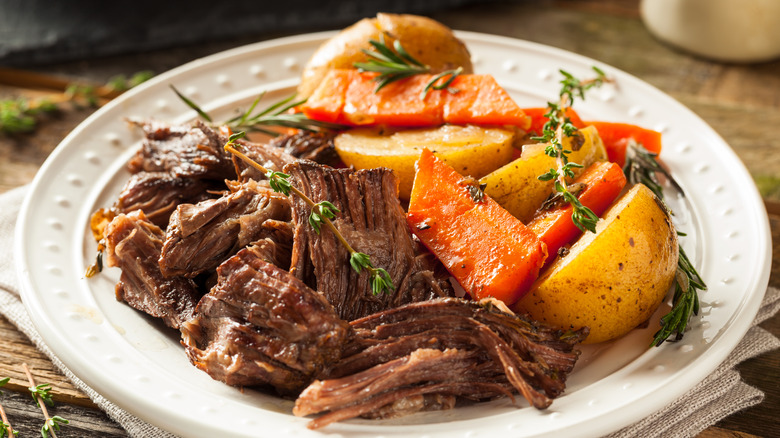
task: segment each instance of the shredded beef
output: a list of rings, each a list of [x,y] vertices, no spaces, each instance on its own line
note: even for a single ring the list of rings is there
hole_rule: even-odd
[[[191,280],[181,277],[164,277],[160,271],[157,261],[161,251],[164,233],[160,228],[148,221],[141,210],[130,213],[117,215],[109,224],[106,236],[106,262],[108,266],[117,266],[123,271],[115,288],[117,299],[125,302],[136,309],[163,320],[166,325],[175,329],[179,328],[183,321],[191,318],[200,296],[195,285]]]
[[[115,207],[116,213],[127,213],[137,210],[142,210],[150,221],[162,228],[167,227],[170,216],[179,204],[186,203],[196,203],[212,197],[210,190],[218,189],[218,184],[209,180],[177,177],[168,172],[150,172],[142,171],[132,175],[122,190]]]
[[[397,196],[397,180],[391,170],[384,168],[356,171],[349,169],[334,169],[303,160],[285,167],[285,172],[290,174],[293,184],[315,202],[331,201],[340,211],[333,223],[355,250],[369,255],[373,266],[387,270],[396,288],[390,294],[374,295],[366,271],[357,274],[349,264],[349,255],[335,235],[324,227],[319,235],[308,223],[311,208],[297,196],[293,202],[293,220],[295,235],[292,254],[291,273],[325,296],[343,319],[351,320],[406,303],[428,300],[440,296],[452,295],[450,285],[441,275],[437,275],[437,263],[420,249],[409,231],[403,210]]]
[[[337,361],[350,332],[348,324],[337,316],[332,306],[320,295],[285,271],[265,261],[251,247],[240,251],[218,268],[219,282],[198,304],[196,317],[182,326],[183,343],[191,362],[215,379],[231,385],[251,386],[270,385],[283,395],[295,395],[328,365]]]
[[[180,125],[169,125],[152,120],[131,122],[142,128],[145,134],[145,138],[140,149],[127,165],[132,174],[142,171],[153,172],[168,172],[177,177],[185,177],[203,179],[235,179],[236,175],[231,155],[223,149],[224,142],[219,134],[201,122],[196,122],[192,126]]]
[[[328,132],[327,133],[321,132],[301,131],[293,134],[284,135],[277,137],[270,142],[269,146],[280,148],[286,153],[296,158],[314,161],[321,164],[334,165],[340,161],[333,142],[336,133]]]
[[[342,359],[328,370],[322,379],[311,384],[296,401],[294,413],[301,416],[330,411],[310,424],[313,429],[356,416],[387,416],[395,404],[407,406],[414,400],[418,409],[440,409],[453,406],[447,403],[421,404],[421,396],[463,397],[474,400],[490,399],[517,391],[536,408],[545,408],[564,390],[566,377],[572,370],[579,354],[572,348],[587,336],[587,328],[572,333],[551,329],[522,317],[503,312],[490,304],[451,298],[443,298],[424,302],[414,303],[391,309],[350,322],[355,334],[344,350]]]
[[[178,275],[192,278],[206,271],[215,269],[218,265],[242,248],[257,240],[265,237],[270,232],[262,226],[267,220],[290,221],[290,203],[288,197],[274,192],[269,187],[251,180],[242,184],[230,184],[231,191],[220,198],[203,201],[197,204],[181,204],[171,216],[167,231],[167,235],[162,251],[159,262],[162,273],[167,276],[174,276]]]

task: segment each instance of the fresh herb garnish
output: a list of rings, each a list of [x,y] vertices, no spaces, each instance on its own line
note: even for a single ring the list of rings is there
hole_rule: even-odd
[[[228,142],[224,145],[225,150],[235,155],[268,177],[272,190],[287,195],[291,192],[308,204],[311,210],[308,222],[319,235],[322,224],[327,226],[350,254],[350,264],[355,271],[359,273],[366,269],[369,273],[369,279],[374,295],[378,295],[382,293],[389,293],[395,288],[389,274],[385,269],[374,267],[370,260],[370,255],[354,250],[330,219],[336,219],[336,213],[340,212],[333,204],[327,201],[316,203],[289,182],[289,174],[269,170],[246,155],[240,150],[241,146],[236,141],[244,136],[243,131],[230,136]]]
[[[41,409],[45,419],[44,423],[41,429],[41,434],[43,438],[49,438],[47,437],[57,438],[56,431],[60,430],[61,425],[68,424],[69,420],[59,416],[50,416],[46,407],[46,403],[50,406],[54,405],[50,392],[51,388],[50,384],[42,384],[37,386],[27,364],[22,364],[23,368],[30,384],[29,390],[33,398]]]
[[[564,148],[563,139],[568,138],[573,139],[571,148],[575,150],[580,141],[578,129],[573,125],[566,113],[567,108],[571,107],[577,97],[584,99],[586,91],[610,81],[603,71],[594,66],[593,70],[597,73],[596,77],[582,82],[568,72],[559,70],[564,77],[561,81],[562,86],[557,103],[548,102],[548,111],[545,115],[548,119],[541,135],[532,139],[548,143],[545,149],[545,154],[556,159],[557,168],[552,168],[537,178],[542,181],[554,181],[554,194],[573,206],[572,221],[581,230],[594,232],[599,217],[591,210],[583,205],[572,191],[566,179],[575,177],[574,169],[583,168],[581,164],[570,162],[568,156],[573,150]]]
[[[50,392],[51,390],[51,385],[47,383],[34,386],[28,388],[34,401],[40,406],[39,401],[45,402],[47,405],[52,406],[54,405]]]
[[[700,307],[698,292],[707,290],[707,286],[687,256],[682,245],[678,245],[679,251],[678,265],[675,280],[675,291],[672,301],[672,308],[669,313],[663,316],[660,321],[661,327],[655,334],[651,346],[659,346],[674,335],[674,341],[681,340],[692,315],[698,315]],[[647,151],[642,145],[631,139],[627,145],[625,163],[623,169],[628,181],[633,184],[641,183],[647,186],[665,206],[663,188],[656,173],[662,174],[672,187],[684,196],[684,192],[668,171],[656,161],[657,154]],[[681,237],[684,233],[678,232]]]
[[[675,281],[675,291],[672,302],[672,308],[669,313],[663,316],[660,321],[661,327],[655,334],[651,346],[659,346],[674,334],[674,341],[681,340],[692,315],[698,315],[700,308],[697,290],[704,291],[708,288],[688,258],[680,244],[679,251],[678,266]],[[678,232],[679,236],[683,234]]]
[[[18,431],[14,431],[1,404],[0,405],[0,438],[7,437],[12,437],[18,435]],[[5,386],[10,380],[9,376],[0,380],[0,387]]]
[[[368,40],[375,50],[362,50],[370,59],[366,62],[353,63],[354,67],[362,71],[380,73],[375,79],[377,85],[374,91],[377,92],[389,84],[399,80],[420,74],[431,74],[431,67],[422,63],[409,54],[403,47],[399,40],[393,41],[393,50],[387,44],[382,33],[380,41]],[[440,73],[428,82],[421,93],[421,98],[425,97],[431,89],[438,90],[446,90],[453,94],[458,93],[457,89],[451,87],[452,81],[463,72],[462,66],[457,68],[445,71]],[[437,84],[441,79],[450,76],[443,83]]]
[[[658,154],[650,152],[632,138],[627,142],[625,162],[623,167],[623,171],[628,181],[632,184],[636,184],[641,183],[647,186],[660,200],[664,199],[663,189],[660,182],[655,172],[661,173],[666,179],[678,192],[682,193],[682,189],[666,169],[661,166],[656,160]]]
[[[306,131],[339,130],[346,129],[343,125],[310,119],[304,113],[290,113],[291,109],[303,104],[306,100],[296,100],[294,95],[277,102],[256,113],[252,114],[265,93],[261,93],[246,111],[220,124],[235,130],[246,132],[260,132],[273,136],[278,136],[279,132],[267,128],[279,127],[299,129]],[[172,91],[188,106],[195,111],[203,119],[209,123],[214,124],[212,117],[197,104],[185,96],[171,84]]]

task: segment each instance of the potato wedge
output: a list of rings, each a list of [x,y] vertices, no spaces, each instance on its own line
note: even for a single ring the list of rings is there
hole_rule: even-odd
[[[537,279],[530,292],[512,308],[517,311],[527,313],[534,319],[565,329],[577,329],[584,326],[590,327],[590,334],[584,343],[598,343],[622,336],[649,318],[662,302],[674,281],[679,253],[677,235],[668,213],[650,190],[642,184],[633,187],[606,212],[597,226],[597,233],[586,233],[574,243],[566,256],[560,257]]]
[[[379,13],[376,18],[366,18],[348,27],[319,47],[304,69],[298,91],[298,95],[303,98],[310,96],[331,68],[353,68],[354,62],[364,62],[369,59],[361,50],[372,49],[369,40],[380,40],[380,36],[384,34],[386,43],[390,46],[395,39],[400,40],[406,51],[422,63],[431,67],[433,74],[462,66],[465,73],[473,73],[470,55],[464,43],[457,38],[449,28],[436,21],[426,17],[412,15]]]
[[[444,125],[435,128],[392,130],[385,128],[363,128],[346,131],[338,135],[334,140],[335,148],[343,162],[358,169],[378,167],[387,167],[394,170],[400,181],[399,190],[401,199],[408,199],[410,195],[415,173],[415,163],[426,146],[461,174],[479,178],[506,164],[511,158],[513,149],[512,145],[515,134],[513,130],[498,128],[487,128],[471,125]]]
[[[524,145],[521,157],[485,176],[480,179],[481,183],[486,184],[485,192],[503,207],[526,224],[533,216],[535,212],[547,198],[553,189],[554,181],[541,181],[536,178],[545,173],[551,168],[557,168],[556,160],[544,154],[545,144]],[[569,161],[581,164],[586,167],[597,161],[605,161],[607,157],[604,146],[594,127],[587,127],[579,130],[583,137],[583,144],[579,149],[569,154]],[[564,147],[571,150],[571,139],[564,139]],[[582,169],[575,169],[575,178],[581,173]]]

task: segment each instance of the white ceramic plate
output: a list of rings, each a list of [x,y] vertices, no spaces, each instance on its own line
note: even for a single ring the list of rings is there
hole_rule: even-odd
[[[596,64],[616,79],[618,84],[594,91],[586,102],[576,106],[585,119],[631,122],[664,132],[663,159],[688,194],[688,201],[672,200],[678,228],[689,233],[683,244],[710,288],[701,296],[703,309],[682,343],[666,343],[660,348],[647,348],[661,311],[654,317],[648,329],[636,330],[619,341],[586,349],[563,395],[546,411],[514,406],[506,399],[443,412],[425,413],[390,421],[354,420],[316,432],[305,429],[308,420],[291,415],[291,402],[250,390],[242,391],[214,381],[188,363],[176,333],[114,299],[113,287],[119,275],[115,268],[87,281],[83,269],[94,260],[95,248],[87,226],[90,213],[102,206],[110,206],[128,176],[123,165],[139,145],[140,133],[127,127],[124,117],[151,117],[179,123],[196,117],[168,88],[172,84],[222,121],[267,89],[269,102],[290,94],[309,55],[330,33],[307,35],[251,45],[199,60],[161,75],[120,97],[85,121],[63,141],[39,171],[20,214],[16,248],[24,302],[46,343],[75,374],[111,401],[144,420],[181,436],[262,436],[275,437],[332,436],[423,437],[598,436],[642,419],[686,392],[721,363],[745,333],[755,315],[768,282],[771,254],[768,222],[762,202],[745,168],[724,141],[696,115],[663,93],[633,77],[592,60],[552,48],[513,39],[460,32],[473,54],[476,71],[490,73],[524,106],[542,106],[557,95],[559,67],[585,78]]]

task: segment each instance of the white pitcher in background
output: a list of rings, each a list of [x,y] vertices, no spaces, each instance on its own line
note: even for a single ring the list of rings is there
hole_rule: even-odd
[[[649,31],[662,41],[697,55],[718,61],[733,62],[760,62],[780,58],[780,0],[642,0],[640,6],[642,18]]]

